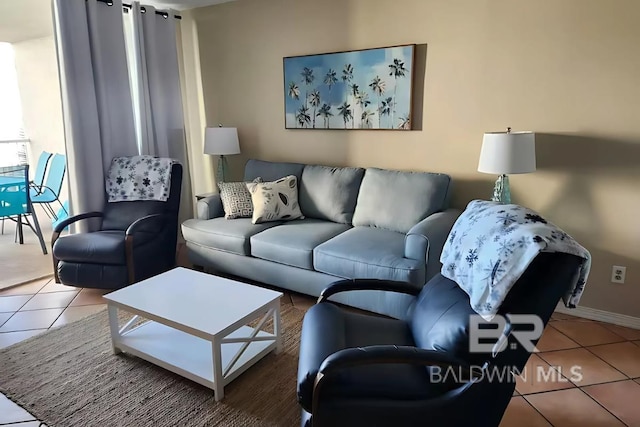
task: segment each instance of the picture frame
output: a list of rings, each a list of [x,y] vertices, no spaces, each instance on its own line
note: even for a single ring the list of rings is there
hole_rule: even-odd
[[[308,55],[283,57],[285,129],[341,130],[409,130],[413,129],[412,110],[414,85],[416,44],[404,45]]]

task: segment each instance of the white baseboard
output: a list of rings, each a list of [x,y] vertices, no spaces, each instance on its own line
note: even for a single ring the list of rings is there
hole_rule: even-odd
[[[640,318],[601,310],[587,307],[578,307],[574,309],[570,309],[564,306],[564,305],[561,301],[554,311],[561,313],[571,315],[582,318],[604,322],[636,329],[640,329]]]

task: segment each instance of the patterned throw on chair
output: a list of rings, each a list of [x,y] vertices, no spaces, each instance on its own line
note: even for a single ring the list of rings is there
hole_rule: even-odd
[[[566,306],[570,308],[576,307],[584,290],[591,263],[591,254],[565,232],[530,209],[514,204],[507,205],[489,201],[475,200],[470,203],[454,225],[445,244],[440,260],[442,264],[442,275],[456,282],[469,295],[472,308],[486,320],[492,320],[509,291],[538,254],[542,252],[556,252],[576,255],[584,260],[580,268],[578,280],[575,285],[563,298]]]
[[[168,158],[159,158],[147,155],[128,157],[115,157],[112,162],[106,178],[106,189],[108,196],[108,202],[115,202],[137,200],[149,200],[168,201],[171,179],[171,169],[176,160]]]

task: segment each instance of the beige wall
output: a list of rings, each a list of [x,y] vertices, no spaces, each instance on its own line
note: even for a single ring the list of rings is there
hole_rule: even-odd
[[[640,182],[640,28],[637,24],[640,8],[637,0],[251,0],[244,0],[196,10],[207,123],[238,126],[243,154],[232,159],[237,178],[246,157],[277,160],[443,172],[453,175],[456,184],[454,204],[462,208],[470,199],[489,197],[494,177],[476,172],[483,132],[511,128],[538,132],[538,172],[512,177],[513,199],[518,203],[535,208],[570,233],[593,253],[593,270],[581,305],[640,317]],[[282,60],[286,56],[405,44],[428,44],[424,81],[423,130],[407,132],[284,130]],[[627,284],[609,284],[612,264],[627,265]]]
[[[193,195],[204,194],[210,192],[215,188],[213,170],[211,162],[211,156],[203,156],[204,142],[204,129],[206,125],[203,96],[197,27],[191,9],[181,12],[182,18],[179,23],[178,43],[181,67],[180,72],[187,145]]]
[[[61,98],[55,46],[53,36],[20,42],[13,44],[15,55],[15,59],[26,134],[30,139],[30,163],[34,169],[38,158],[42,151],[65,154],[65,148]],[[66,200],[66,184],[62,191],[62,201]]]

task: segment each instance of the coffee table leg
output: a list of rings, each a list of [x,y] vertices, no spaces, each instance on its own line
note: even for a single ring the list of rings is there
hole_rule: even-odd
[[[222,362],[221,339],[214,339],[212,346],[213,374],[215,400],[220,401],[224,396],[224,381],[222,369]]]
[[[274,328],[274,334],[276,337],[276,348],[275,353],[278,354],[282,352],[283,348],[283,344],[282,329],[280,311],[280,304],[278,299],[277,304],[274,308],[273,320]]]
[[[108,310],[109,324],[112,341],[113,354],[117,355],[122,351],[117,347],[117,343],[120,335],[119,331],[117,307],[108,304]]]

